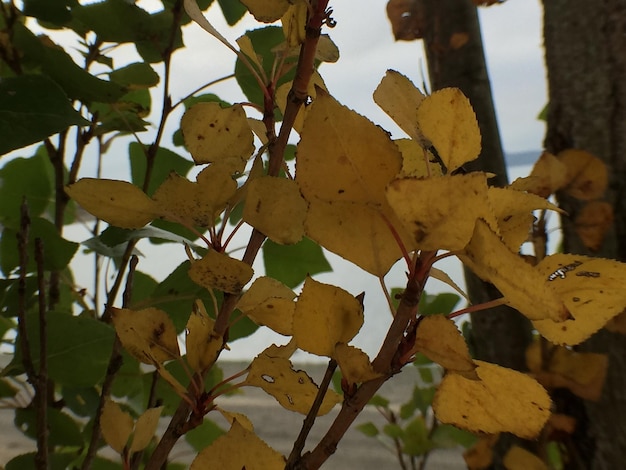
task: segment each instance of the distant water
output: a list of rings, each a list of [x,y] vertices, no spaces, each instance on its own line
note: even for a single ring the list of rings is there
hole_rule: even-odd
[[[539,150],[530,150],[532,151],[517,152],[509,153],[505,154],[505,159],[507,167],[511,167],[524,166],[531,165],[532,166],[539,157],[543,151]]]

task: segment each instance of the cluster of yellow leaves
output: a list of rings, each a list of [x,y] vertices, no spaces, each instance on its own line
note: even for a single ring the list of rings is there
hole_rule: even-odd
[[[121,455],[128,455],[143,450],[148,446],[156,431],[158,423],[163,407],[149,408],[135,422],[130,414],[122,410],[118,404],[108,399],[104,405],[100,421],[100,424],[103,436],[108,445]]]

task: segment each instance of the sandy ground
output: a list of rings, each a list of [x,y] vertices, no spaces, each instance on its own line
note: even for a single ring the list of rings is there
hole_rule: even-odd
[[[302,423],[303,416],[283,409],[274,399],[260,390],[247,388],[244,394],[221,398],[220,406],[231,411],[241,412],[249,417],[254,424],[256,433],[272,447],[288,456]],[[353,427],[369,420],[381,425],[385,423],[378,412],[372,408],[366,408],[340,443],[336,452],[322,468],[330,470],[349,469],[369,470],[400,469],[396,456],[375,439],[366,437]],[[34,450],[34,442],[26,438],[13,427],[13,410],[0,409],[0,466],[16,455]],[[381,393],[395,404],[399,404],[407,400],[411,393],[415,379],[415,370],[408,368],[385,385]],[[454,470],[466,468],[461,455],[461,449],[432,452],[426,468],[430,470]],[[310,434],[306,449],[312,448],[325,432],[336,413],[335,410],[327,415],[318,419]],[[171,454],[178,461],[190,463],[194,456],[193,452],[183,441]],[[323,374],[324,366],[308,364],[297,367],[307,370],[314,379],[319,380]],[[222,364],[226,376],[241,370],[243,364],[233,363]]]

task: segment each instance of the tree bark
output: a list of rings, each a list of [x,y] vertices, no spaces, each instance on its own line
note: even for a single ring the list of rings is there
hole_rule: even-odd
[[[471,0],[421,0],[420,14],[423,19],[423,36],[427,59],[431,86],[435,90],[447,87],[459,87],[470,101],[476,113],[482,137],[482,150],[478,159],[464,166],[469,171],[487,171],[496,175],[489,183],[499,186],[507,185],[506,167],[493,102],[476,8]],[[530,340],[530,323],[507,305],[472,314],[472,345],[477,358],[520,370],[525,369],[524,351]],[[471,273],[466,271],[466,280],[470,299],[475,305],[501,296],[494,287],[483,282]]]
[[[563,194],[558,195],[560,205],[569,213],[561,219],[564,232],[563,246],[566,252],[613,258],[626,262],[626,0],[603,0],[591,3],[585,0],[544,0],[544,38],[549,87],[548,121],[545,148],[554,154],[569,147],[587,150],[608,164],[610,179],[605,198],[614,208],[614,223],[599,251],[593,252],[586,248],[574,230],[573,221],[581,207],[581,203]],[[626,455],[626,338],[603,330],[579,347],[584,350],[609,354],[609,371],[601,399],[597,403],[577,401],[571,396],[565,406],[584,410],[588,426],[580,425],[574,439],[572,468],[605,469],[623,468]]]

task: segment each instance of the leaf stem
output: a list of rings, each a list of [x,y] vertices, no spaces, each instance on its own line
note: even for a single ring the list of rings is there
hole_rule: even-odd
[[[471,305],[465,308],[451,313],[446,316],[450,319],[455,318],[464,314],[481,311],[484,310],[506,304],[504,297],[500,298],[496,299],[486,302],[474,305]]]

